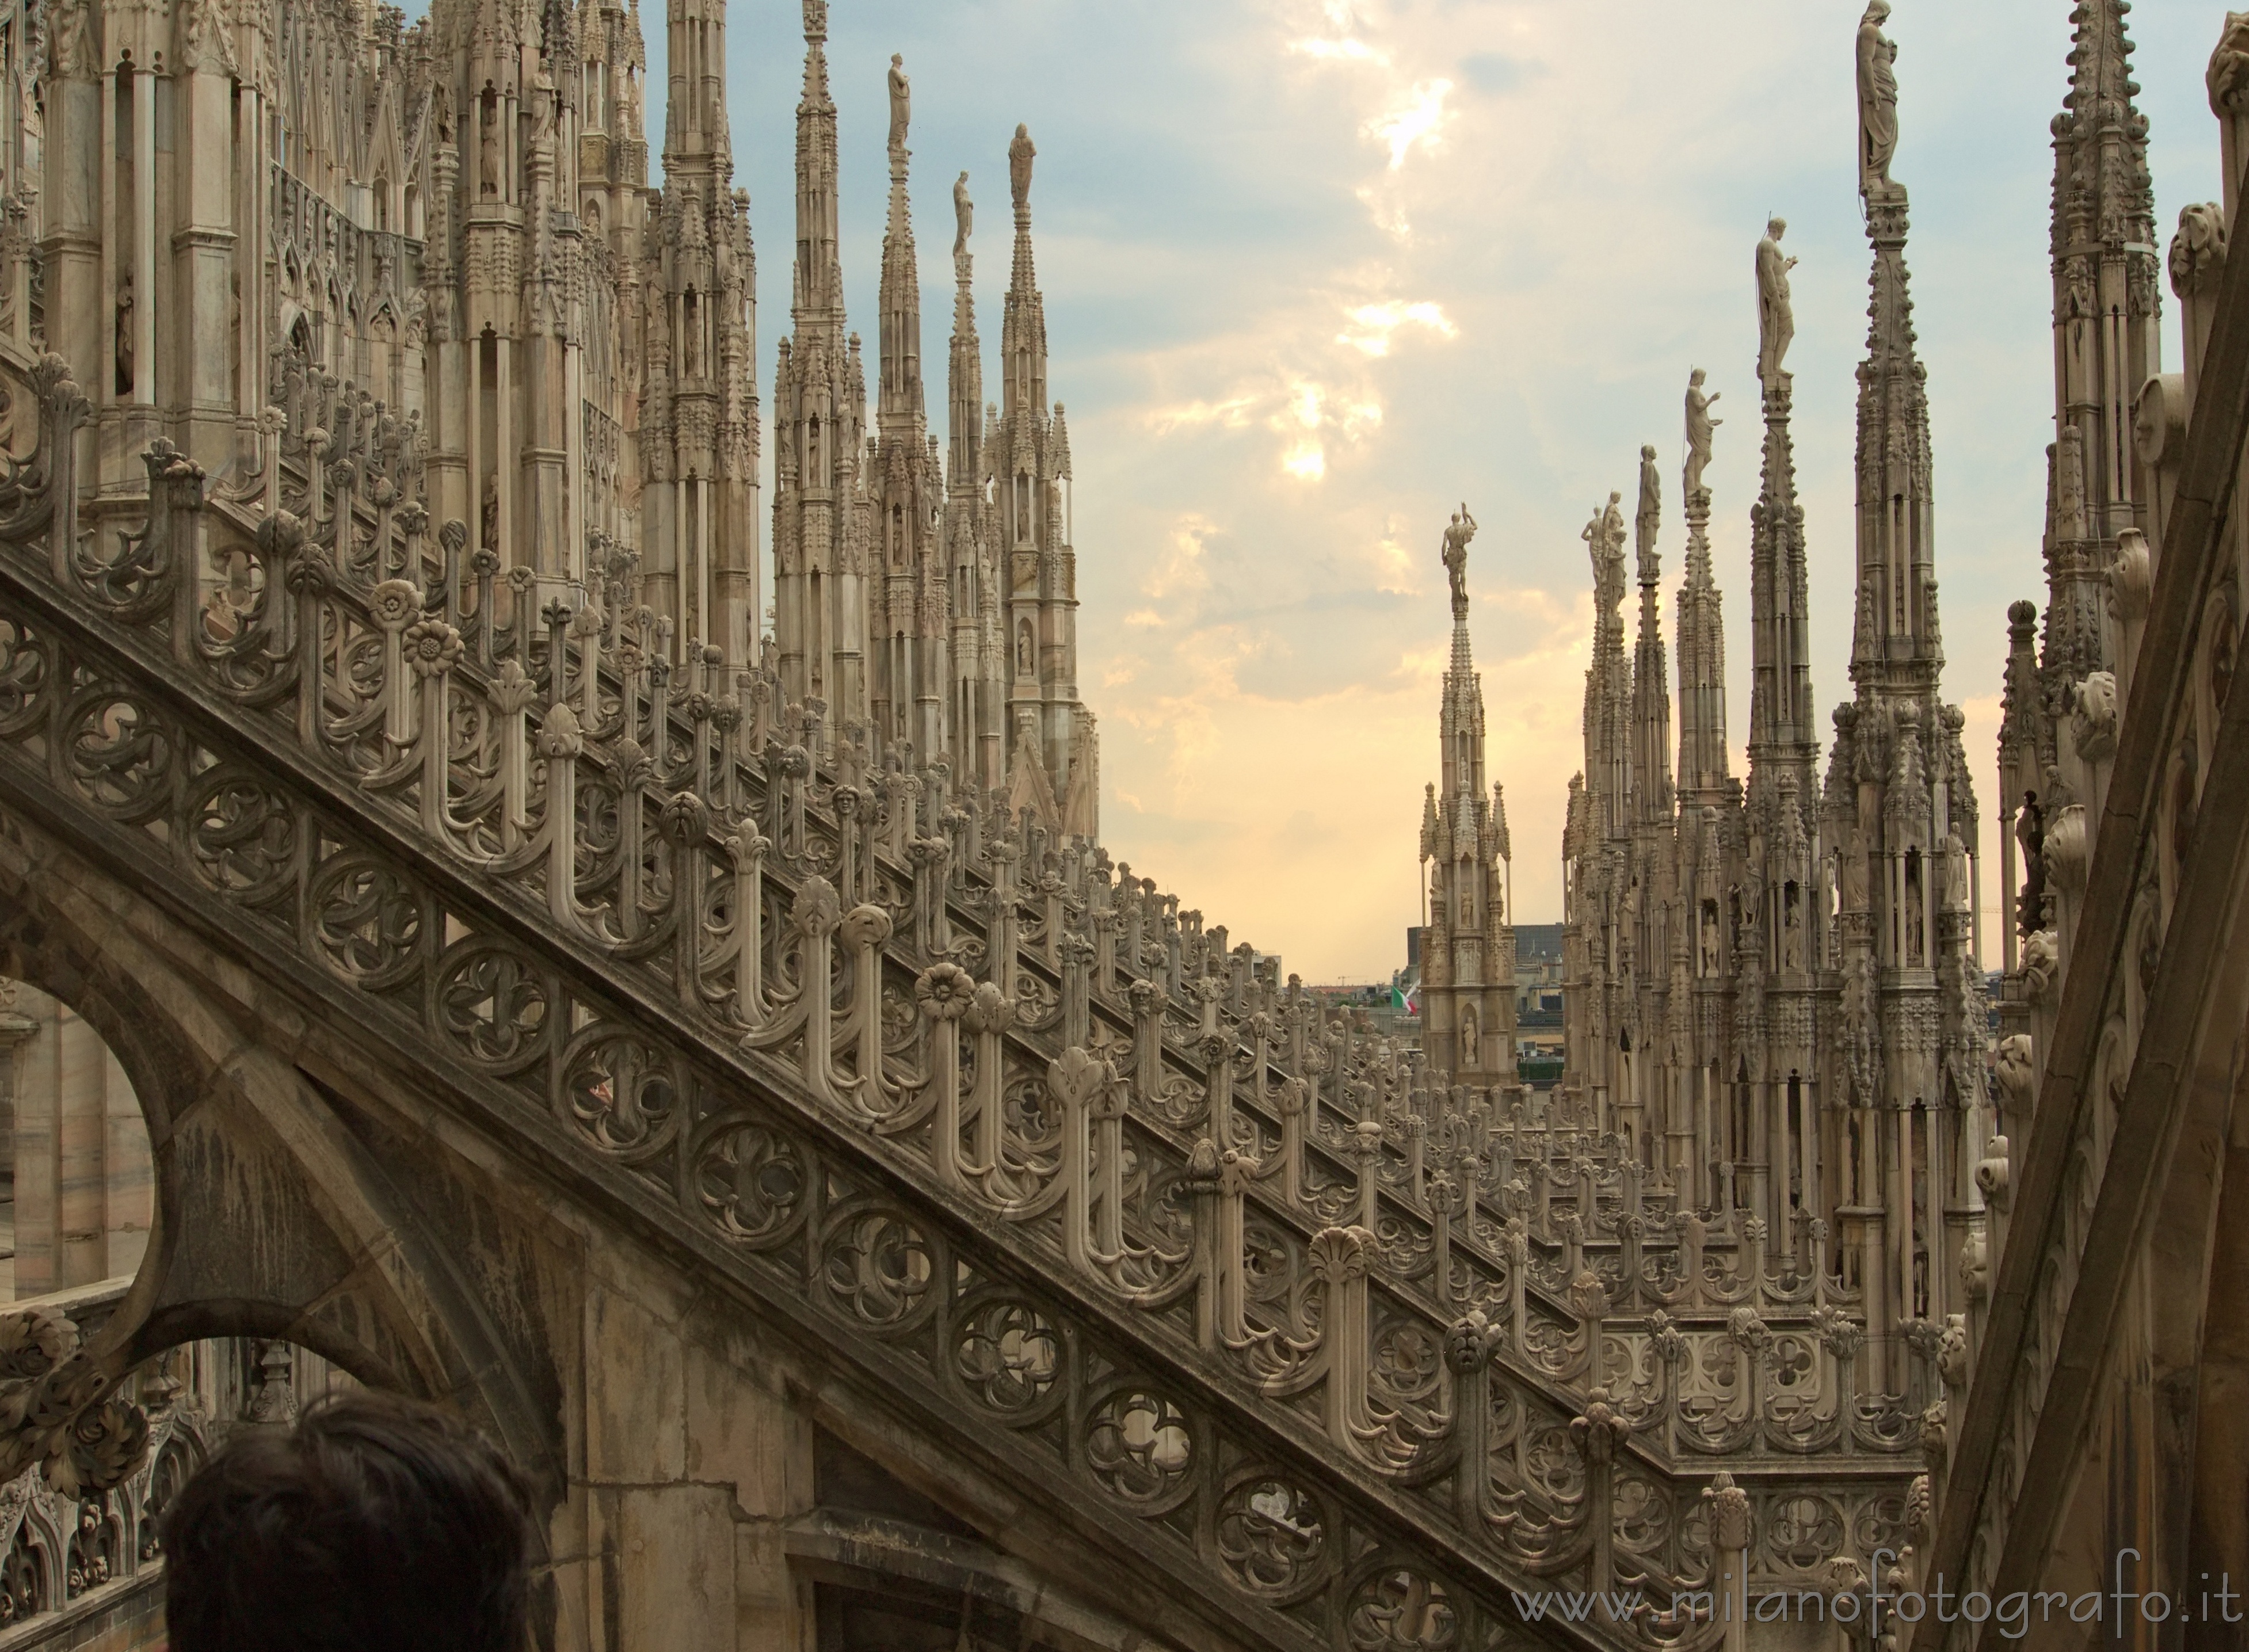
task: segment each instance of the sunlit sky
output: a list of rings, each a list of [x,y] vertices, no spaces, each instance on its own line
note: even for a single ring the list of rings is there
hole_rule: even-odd
[[[1580,712],[1592,602],[1581,527],[1613,488],[1632,497],[1641,443],[1664,454],[1667,650],[1686,528],[1677,512],[1682,394],[1694,366],[1721,392],[1711,533],[1725,604],[1735,771],[1747,728],[1749,520],[1760,462],[1752,250],[1770,212],[1789,218],[1796,315],[1794,432],[1811,552],[1818,696],[1847,698],[1855,366],[1865,346],[1867,255],[1855,190],[1852,42],[1860,0],[834,0],[829,59],[841,117],[846,299],[872,351],[885,183],[885,68],[897,51],[911,75],[926,361],[938,371],[951,327],[950,182],[965,168],[979,203],[978,296],[989,374],[1007,274],[1005,143],[1019,120],[1037,140],[1036,241],[1058,397],[1072,423],[1082,687],[1102,722],[1104,838],[1118,857],[1314,981],[1389,977],[1417,914],[1417,832],[1449,630],[1439,535],[1463,499],[1482,525],[1469,565],[1493,774],[1506,784],[1518,922],[1558,919],[1564,800],[1582,757]],[[1902,137],[1892,174],[1912,189],[1914,298],[1932,407],[1948,695],[1965,706],[1989,850],[2005,605],[2039,593],[2046,446],[2052,439],[2048,125],[2066,91],[2071,0],[1896,0]],[[758,242],[761,394],[788,321],[794,119],[802,57],[799,0],[737,0],[728,13],[732,135]],[[2201,83],[2225,7],[2198,0],[2145,0],[2132,17],[2164,241],[2182,204],[2218,195],[2218,138]],[[650,120],[662,120],[663,38],[650,3]]]

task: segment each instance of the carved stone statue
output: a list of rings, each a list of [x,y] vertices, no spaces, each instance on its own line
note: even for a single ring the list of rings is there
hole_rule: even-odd
[[[1607,556],[1612,564],[1620,566],[1623,548],[1627,539],[1620,507],[1621,492],[1612,492],[1602,515],[1602,528]]]
[[[1779,243],[1787,228],[1785,219],[1776,217],[1769,220],[1766,235],[1757,245],[1756,259],[1760,343],[1758,376],[1769,388],[1776,384],[1794,334],[1789,274],[1799,260],[1784,255]]]
[[[1869,910],[1868,840],[1863,828],[1854,826],[1842,862],[1843,909],[1846,912],[1863,912]]]
[[[829,0],[803,0],[803,31],[808,40],[825,40],[828,31]]]
[[[1635,521],[1636,547],[1643,570],[1647,569],[1660,534],[1661,510],[1661,483],[1657,465],[1657,450],[1652,445],[1643,445],[1640,453],[1639,501]]]
[[[481,499],[480,518],[482,535],[481,548],[495,552],[499,547],[499,506],[496,474],[486,476]]]
[[[53,17],[50,57],[53,73],[60,79],[91,79],[100,73],[99,53],[93,41],[91,9],[86,0],[73,0],[62,5]]]
[[[1456,617],[1465,618],[1468,605],[1466,580],[1468,547],[1478,527],[1464,501],[1459,513],[1454,515],[1444,534],[1441,557],[1449,576],[1452,608]]]
[[[486,197],[499,196],[503,155],[496,99],[486,99],[482,105],[478,142],[480,196]]]
[[[903,151],[906,146],[911,116],[911,88],[909,77],[904,72],[902,54],[893,54],[887,76],[890,116],[888,147],[891,151]]]
[[[1613,616],[1623,597],[1624,587],[1622,549],[1624,539],[1620,509],[1620,495],[1612,492],[1606,507],[1598,509],[1580,535],[1588,545],[1595,582],[1597,607],[1603,615]]]
[[[962,171],[953,186],[953,196],[956,221],[956,238],[953,247],[953,256],[957,260],[966,254],[973,230],[973,206],[967,189],[969,173]]]
[[[1888,194],[1891,187],[1889,169],[1897,142],[1897,88],[1895,72],[1896,45],[1881,33],[1881,25],[1892,12],[1888,0],[1871,0],[1858,29],[1856,46],[1856,72],[1860,122],[1860,188],[1863,195]]]
[[[1723,393],[1706,393],[1702,388],[1707,375],[1702,368],[1693,369],[1685,398],[1686,436],[1688,455],[1685,469],[1685,490],[1689,499],[1704,491],[1703,471],[1711,458],[1715,430],[1723,422],[1711,417],[1709,410]]]
[[[2182,300],[2214,289],[2223,272],[2227,251],[2227,227],[2222,206],[2216,203],[2197,203],[2183,207],[2169,256],[2169,268],[2175,293]]]
[[[1028,210],[1029,192],[1036,150],[1025,125],[1020,123],[1008,149],[1011,189],[1014,206],[1019,212]]]
[[[1946,862],[1944,909],[1950,912],[1965,912],[1970,907],[1969,870],[1968,855],[1964,842],[1957,831],[1948,831],[1945,847]]]
[[[2227,12],[2220,39],[2207,66],[2205,82],[2211,109],[2222,119],[2239,110],[2249,99],[2249,12]]]
[[[2044,810],[2036,792],[2026,793],[2017,816],[2016,831],[2022,858],[2022,880],[2018,899],[2019,932],[2026,937],[2045,928],[2046,874]]]
[[[552,143],[554,133],[556,93],[552,78],[542,69],[534,80],[531,100],[531,145],[534,151]]]

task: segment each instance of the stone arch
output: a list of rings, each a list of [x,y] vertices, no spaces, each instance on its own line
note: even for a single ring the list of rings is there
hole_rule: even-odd
[[[25,981],[72,1007],[106,1040],[134,1089],[148,1130],[155,1195],[147,1253],[127,1295],[84,1345],[110,1394],[128,1372],[179,1346],[227,1336],[281,1339],[306,1347],[364,1383],[452,1403],[500,1443],[547,1497],[559,1502],[567,1482],[558,1396],[519,1341],[496,1332],[456,1236],[433,1230],[429,1202],[405,1184],[445,1174],[429,1143],[398,1144],[364,1105],[295,1062],[296,1030],[285,1009],[260,1023],[242,977],[202,950],[197,938],[36,827],[0,805],[0,974]],[[475,1193],[456,1186],[444,1195],[460,1204]],[[464,1220],[490,1225],[493,1213],[470,1210]]]

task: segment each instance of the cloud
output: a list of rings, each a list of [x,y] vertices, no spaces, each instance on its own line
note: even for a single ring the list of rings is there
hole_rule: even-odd
[[[1460,59],[1458,72],[1472,89],[1487,94],[1501,95],[1517,90],[1537,71],[1537,65],[1496,51],[1474,52]]]
[[[1436,147],[1446,114],[1445,101],[1454,85],[1449,79],[1439,79],[1414,85],[1403,106],[1368,120],[1367,134],[1388,148],[1390,171],[1401,170],[1409,154],[1418,143],[1426,149]]]
[[[1338,341],[1372,357],[1389,355],[1399,329],[1412,325],[1448,340],[1458,337],[1458,327],[1447,317],[1441,306],[1431,301],[1406,302],[1394,300],[1358,306],[1348,313],[1352,327],[1338,336]]]
[[[1037,238],[1055,393],[1071,410],[1081,681],[1104,733],[1104,826],[1111,851],[1314,980],[1387,975],[1419,908],[1415,851],[1422,787],[1437,774],[1436,710],[1451,637],[1438,536],[1464,497],[1486,525],[1470,554],[1471,633],[1488,714],[1489,764],[1509,792],[1517,906],[1526,923],[1559,917],[1561,815],[1575,769],[1592,603],[1581,528],[1589,506],[1632,485],[1642,442],[1664,456],[1663,619],[1668,651],[1685,531],[1677,510],[1681,389],[1695,364],[1723,392],[1709,534],[1728,624],[1729,729],[1739,766],[1750,676],[1749,520],[1759,475],[1751,251],[1769,212],[1788,216],[1795,271],[1794,441],[1811,562],[1814,692],[1820,713],[1848,695],[1856,363],[1864,348],[1868,257],[1855,185],[1851,8],[1735,0],[1724,16],[1632,0],[1142,0],[1123,28],[1113,0],[978,0],[979,30],[925,0],[854,0],[829,54],[843,115],[845,276],[852,321],[873,343],[885,176],[884,65],[901,47],[915,69],[917,173],[925,251],[957,168],[1000,203],[1006,136],[1025,119],[1040,141]],[[1899,14],[1902,142],[1895,172],[1913,188],[1915,314],[1934,421],[1949,694],[1968,709],[1990,903],[1996,885],[1992,724],[2009,600],[2043,590],[2038,552],[2052,411],[2049,119],[2067,93],[2067,12],[2047,0],[1986,0]],[[787,322],[796,53],[784,8],[750,9],[730,34],[738,76],[757,79],[732,110],[740,176],[759,203],[761,382]],[[2201,90],[2209,19],[2191,7],[2141,7],[2134,19],[2161,217],[2218,191],[2217,133]],[[987,234],[977,261],[987,394],[995,394],[1006,258]],[[934,424],[953,293],[925,264],[924,341]]]

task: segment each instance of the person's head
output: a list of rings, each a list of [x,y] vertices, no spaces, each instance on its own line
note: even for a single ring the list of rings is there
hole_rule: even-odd
[[[170,1652],[525,1652],[530,1642],[532,1518],[523,1483],[497,1451],[465,1423],[437,1409],[389,1395],[360,1392],[309,1407],[295,1428],[238,1431],[185,1485],[162,1519]]]
[[[1690,387],[1699,387],[1706,382],[1706,371],[1698,368],[1690,370]]]
[[[1784,237],[1787,228],[1786,220],[1777,216],[1768,219],[1768,236],[1777,242]]]

